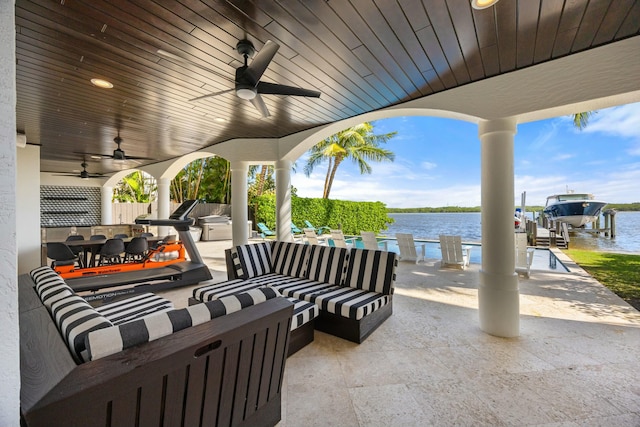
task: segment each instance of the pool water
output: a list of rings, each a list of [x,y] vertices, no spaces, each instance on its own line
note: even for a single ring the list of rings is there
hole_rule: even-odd
[[[541,270],[557,272],[569,272],[565,265],[548,249],[541,249],[537,248],[534,253],[534,257],[532,265],[532,270]],[[426,240],[415,240],[416,245],[425,244],[425,257],[428,259],[441,259],[440,245],[438,241]],[[464,246],[472,246],[470,263],[481,264],[482,256],[482,247],[478,244],[469,244],[465,243]],[[386,242],[388,251],[399,253],[398,245],[396,240],[388,238],[384,239],[380,238],[377,242]],[[363,242],[357,236],[355,243],[357,248],[364,248]],[[333,246],[333,241],[328,239],[329,246]],[[349,243],[353,238],[346,237]]]

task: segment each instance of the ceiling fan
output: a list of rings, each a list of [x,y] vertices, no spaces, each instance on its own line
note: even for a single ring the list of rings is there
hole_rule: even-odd
[[[239,98],[249,100],[260,112],[265,117],[271,116],[260,94],[287,95],[319,98],[321,93],[319,91],[260,81],[260,79],[275,55],[280,46],[276,43],[269,40],[265,43],[264,47],[257,54],[249,66],[248,61],[248,57],[253,55],[255,51],[254,45],[248,40],[244,39],[237,43],[236,49],[244,58],[244,65],[237,68],[235,76],[235,88],[209,94],[191,99],[188,101],[194,101],[234,91]]]
[[[95,174],[89,173],[86,169],[88,165],[84,160],[81,164],[81,165],[83,169],[79,174],[77,173],[65,173],[55,174],[53,175],[60,176],[69,176],[78,177],[82,179],[97,178],[106,178],[101,174]]]
[[[89,155],[93,158],[104,159],[110,159],[118,161],[137,160],[153,160],[155,159],[145,157],[133,156],[127,156],[120,146],[123,141],[119,134],[114,138],[114,142],[117,144],[117,148],[113,152],[111,155],[106,155],[98,153],[76,153],[78,154]]]

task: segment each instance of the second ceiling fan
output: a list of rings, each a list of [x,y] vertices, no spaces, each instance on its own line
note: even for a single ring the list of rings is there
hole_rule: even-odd
[[[263,117],[269,117],[270,114],[264,101],[260,95],[265,94],[298,96],[319,98],[321,94],[319,91],[260,81],[263,74],[272,60],[280,46],[276,43],[268,40],[263,47],[256,55],[250,65],[248,63],[248,57],[252,56],[255,52],[254,45],[248,40],[244,39],[237,43],[236,49],[244,58],[244,65],[237,68],[235,75],[235,88],[213,93],[190,99],[190,101],[194,101],[234,91],[239,98],[248,100],[259,110]]]
[[[155,160],[147,157],[134,156],[130,156],[126,155],[124,150],[120,146],[123,140],[118,134],[114,139],[115,144],[116,143],[117,147],[111,155],[107,155],[98,153],[77,153],[80,154],[89,155],[93,157],[104,159],[110,159],[118,161],[125,161],[130,160],[134,161],[139,160]]]

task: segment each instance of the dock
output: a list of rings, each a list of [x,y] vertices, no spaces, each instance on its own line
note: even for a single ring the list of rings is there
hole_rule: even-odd
[[[539,226],[535,222],[531,221],[532,227],[535,231],[532,233],[527,232],[530,239],[529,245],[542,248],[557,247],[563,249],[567,249],[569,245],[570,239],[567,226],[566,224],[561,224],[559,232],[555,227],[546,228]]]
[[[526,220],[525,227],[528,238],[529,245],[544,248],[555,247],[563,249],[568,249],[570,241],[569,226],[565,223],[558,221],[550,221],[541,214],[537,221]],[[596,222],[591,224],[591,228],[584,227],[584,228],[571,229],[572,232],[584,232],[596,234],[601,234],[609,238],[615,238],[616,233],[615,214],[618,212],[614,209],[608,209],[603,212],[604,222],[604,227],[600,227],[600,217]]]

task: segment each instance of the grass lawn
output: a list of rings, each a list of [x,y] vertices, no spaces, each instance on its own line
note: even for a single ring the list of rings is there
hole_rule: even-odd
[[[626,301],[640,311],[640,255],[634,255],[569,249],[565,251],[566,254],[597,280]]]

